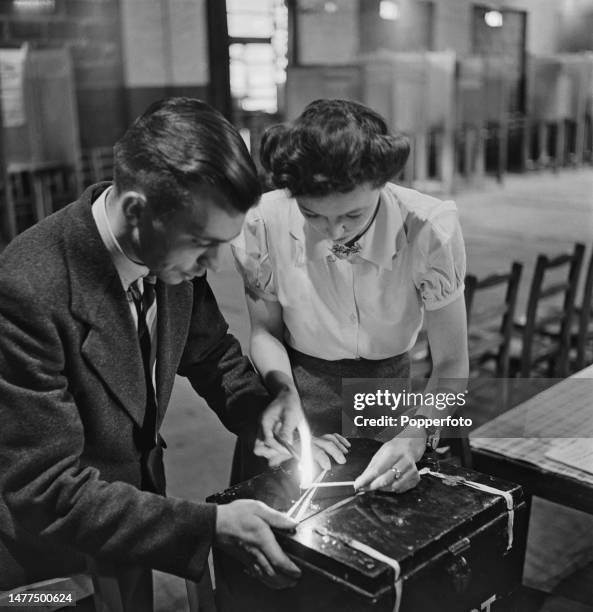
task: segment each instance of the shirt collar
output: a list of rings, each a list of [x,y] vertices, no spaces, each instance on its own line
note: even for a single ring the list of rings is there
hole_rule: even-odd
[[[390,189],[384,188],[381,192],[379,206],[376,217],[370,227],[359,241],[362,250],[354,257],[353,261],[359,258],[370,262],[385,269],[391,269],[393,258],[406,242],[404,223],[398,198]],[[295,251],[294,264],[303,265],[306,260],[312,261],[323,259],[331,254],[332,241],[323,237],[313,228],[309,225],[299,209],[296,200],[291,197],[289,212],[289,230],[291,235],[300,246]]]
[[[149,274],[149,268],[133,261],[126,255],[117,240],[107,214],[106,205],[107,195],[113,187],[108,187],[95,201],[92,206],[92,213],[100,235],[103,242],[111,258],[122,283],[124,290],[127,291],[132,283],[136,282],[139,278],[143,278]]]

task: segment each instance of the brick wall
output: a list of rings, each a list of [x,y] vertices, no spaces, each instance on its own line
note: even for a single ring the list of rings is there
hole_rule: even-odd
[[[50,48],[64,45],[70,50],[74,65],[80,127],[81,147],[111,145],[123,131],[127,119],[122,88],[123,84],[118,0],[55,0],[55,7],[45,10],[17,10],[10,0],[1,0],[0,5],[0,38],[2,46],[17,46],[25,42],[36,48]]]

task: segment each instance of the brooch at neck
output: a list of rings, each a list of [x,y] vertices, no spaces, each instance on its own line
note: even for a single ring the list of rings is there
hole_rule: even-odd
[[[338,243],[334,243],[331,248],[331,252],[337,257],[341,259],[351,259],[355,255],[356,255],[360,252],[362,248],[358,242],[356,242],[350,246],[344,244]]]

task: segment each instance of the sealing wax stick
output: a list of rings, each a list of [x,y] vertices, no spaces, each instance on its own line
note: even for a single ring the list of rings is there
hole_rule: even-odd
[[[341,487],[345,487],[352,486],[353,488],[355,481],[336,481],[334,482],[323,482],[315,484],[315,488]]]

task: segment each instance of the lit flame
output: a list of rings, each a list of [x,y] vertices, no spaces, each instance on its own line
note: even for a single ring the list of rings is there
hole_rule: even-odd
[[[310,430],[308,424],[304,420],[299,423],[298,428],[300,439],[300,462],[299,466],[301,478],[300,481],[300,488],[305,489],[309,488],[313,482],[314,478],[314,464],[312,450],[312,439]]]

